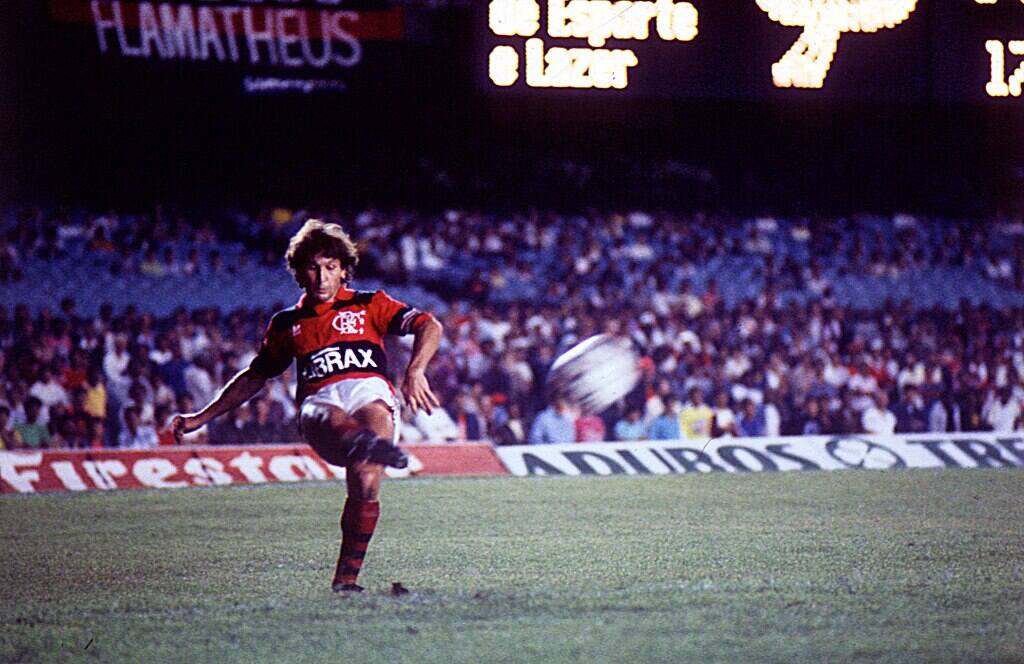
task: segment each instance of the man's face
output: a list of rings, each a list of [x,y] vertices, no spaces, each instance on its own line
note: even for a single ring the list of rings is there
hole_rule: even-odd
[[[306,291],[309,297],[318,302],[326,302],[333,299],[346,277],[346,272],[338,258],[317,254],[309,264],[304,267],[301,273]]]

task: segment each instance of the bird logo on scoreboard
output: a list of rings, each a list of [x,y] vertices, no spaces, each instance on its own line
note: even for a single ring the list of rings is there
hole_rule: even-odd
[[[772,67],[773,84],[778,87],[819,88],[823,85],[843,32],[874,32],[880,29],[892,28],[906,20],[916,8],[917,0],[756,0],[757,6],[767,13],[771,20],[787,26],[800,26],[804,28],[797,40]]]

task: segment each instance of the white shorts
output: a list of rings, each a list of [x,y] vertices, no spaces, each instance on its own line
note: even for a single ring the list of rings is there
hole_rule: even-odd
[[[347,414],[351,414],[363,407],[376,401],[383,401],[391,411],[393,422],[393,443],[397,444],[400,430],[399,403],[391,387],[383,378],[370,377],[366,378],[354,378],[341,380],[326,386],[303,400],[300,411],[300,417],[313,415],[306,410],[325,405],[340,408]]]

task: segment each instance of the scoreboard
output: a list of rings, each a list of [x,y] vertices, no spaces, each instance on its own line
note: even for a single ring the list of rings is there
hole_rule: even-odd
[[[492,0],[481,4],[475,23],[479,46],[477,80],[490,94],[593,95],[775,99],[825,98],[900,101],[986,101],[1024,104],[1024,0]]]
[[[400,0],[45,0],[50,29],[45,59],[63,70],[104,70],[103,78],[124,89],[119,79],[164,75],[186,79],[219,79],[246,92],[382,91],[415,96],[427,89],[462,94],[462,83],[490,95],[597,96],[638,96],[667,98],[814,99],[905,101],[965,101],[1024,105],[1024,0],[478,0],[467,10],[454,6],[433,13],[413,10],[419,4]],[[71,78],[91,80],[86,71]]]

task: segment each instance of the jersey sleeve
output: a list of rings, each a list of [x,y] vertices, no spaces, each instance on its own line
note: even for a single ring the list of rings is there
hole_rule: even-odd
[[[287,326],[281,324],[276,316],[269,324],[257,353],[251,362],[249,368],[260,375],[269,378],[276,377],[285,371],[291,364],[293,357]]]
[[[410,334],[413,330],[414,322],[422,315],[422,312],[391,297],[383,291],[377,291],[372,298],[369,309],[373,324],[380,334],[403,335]]]

